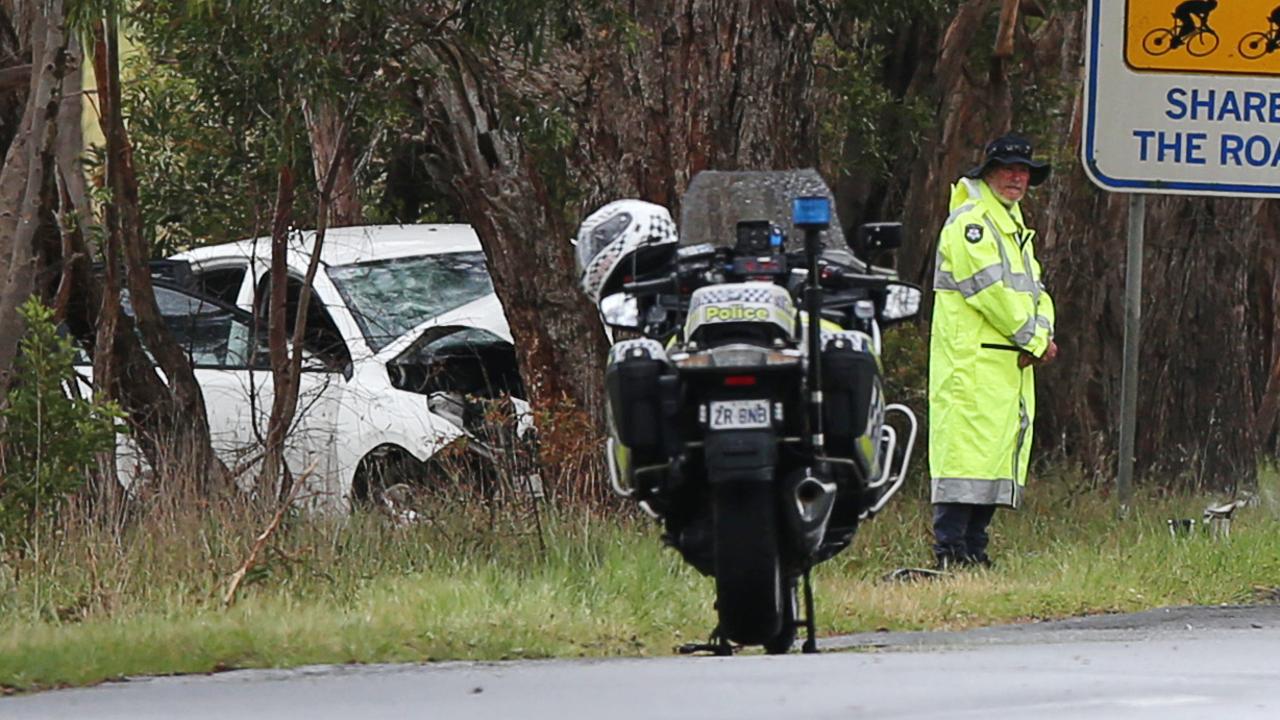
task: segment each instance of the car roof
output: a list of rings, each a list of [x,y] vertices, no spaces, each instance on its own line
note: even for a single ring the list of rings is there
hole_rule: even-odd
[[[415,225],[378,225],[330,228],[326,231],[320,259],[325,265],[343,265],[404,257],[459,252],[477,252],[481,250],[480,241],[469,224],[419,224]],[[192,249],[175,255],[170,259],[190,261],[197,264],[217,258],[232,256],[270,258],[270,237],[266,236]],[[291,237],[290,249],[310,258],[316,234],[314,230],[304,230]]]

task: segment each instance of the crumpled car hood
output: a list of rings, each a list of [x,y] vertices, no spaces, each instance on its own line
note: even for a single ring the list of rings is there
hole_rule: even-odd
[[[483,297],[437,316],[421,323],[408,332],[394,340],[374,356],[382,361],[387,362],[393,359],[412,345],[426,332],[432,328],[449,326],[472,327],[488,331],[509,342],[514,342],[501,305],[496,295],[492,293]]]

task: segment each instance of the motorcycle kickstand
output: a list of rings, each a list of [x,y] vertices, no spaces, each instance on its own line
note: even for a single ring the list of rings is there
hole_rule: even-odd
[[[721,635],[718,625],[705,643],[686,643],[677,648],[678,654],[687,655],[702,652],[708,652],[716,656],[732,656],[735,650],[727,638]]]
[[[802,648],[802,654],[814,654],[818,652],[816,641],[816,625],[814,603],[810,574],[810,570],[806,569],[803,575],[803,583],[805,607],[805,615],[804,624],[807,636]]]

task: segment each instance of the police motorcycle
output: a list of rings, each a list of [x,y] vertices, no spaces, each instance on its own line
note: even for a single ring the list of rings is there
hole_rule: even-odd
[[[851,254],[832,210],[832,194],[815,170],[766,172],[699,172],[683,197],[679,234],[666,208],[637,200],[614,201],[593,213],[581,224],[576,245],[583,287],[598,305],[607,326],[641,335],[612,344],[606,370],[609,429],[606,451],[612,488],[664,524],[663,539],[700,572],[715,579],[718,624],[709,641],[681,649],[731,655],[734,645],[761,645],[770,654],[787,652],[804,626],[804,652],[817,652],[810,569],[848,547],[860,523],[879,512],[904,483],[919,427],[913,412],[902,404],[886,404],[881,381],[881,329],[917,315],[922,291],[858,256],[898,246],[901,226],[887,223],[862,226]],[[885,418],[897,413],[907,429],[903,438]],[[804,615],[798,611],[802,583]]]

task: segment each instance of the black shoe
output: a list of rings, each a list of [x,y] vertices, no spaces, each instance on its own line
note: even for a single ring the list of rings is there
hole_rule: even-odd
[[[940,572],[946,572],[960,568],[968,564],[965,556],[959,553],[945,552],[935,554],[935,562],[933,569]]]
[[[965,564],[970,566],[979,567],[986,569],[991,569],[994,565],[994,564],[990,557],[984,552],[976,554],[970,555],[965,559]]]
[[[943,572],[966,568],[980,567],[986,569],[991,569],[995,565],[989,556],[985,552],[977,554],[964,554],[942,553],[936,555],[934,569]]]

